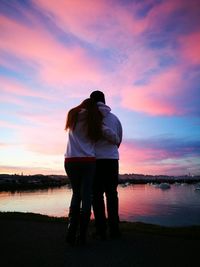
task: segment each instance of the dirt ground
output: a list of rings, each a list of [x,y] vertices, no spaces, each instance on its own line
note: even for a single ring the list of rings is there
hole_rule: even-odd
[[[169,231],[155,230],[148,231],[148,226],[141,229],[136,227],[134,223],[121,223],[122,237],[116,240],[109,239],[105,241],[94,239],[91,234],[93,226],[90,226],[90,231],[88,243],[85,247],[78,246],[74,247],[70,247],[65,241],[66,225],[66,221],[47,220],[27,219],[24,217],[16,216],[0,216],[0,267],[83,267],[106,267],[110,266],[123,267],[143,267],[141,266],[150,267],[189,267],[198,266],[200,246],[200,233],[199,228],[195,230],[197,233],[189,231],[189,234],[184,231],[176,235],[176,231],[169,235]]]

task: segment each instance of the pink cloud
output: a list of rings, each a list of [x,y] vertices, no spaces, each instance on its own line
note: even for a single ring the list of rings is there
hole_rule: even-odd
[[[189,64],[187,63],[194,64],[200,64],[200,50],[199,46],[200,42],[200,32],[196,32],[180,37],[179,39],[180,47],[180,51],[181,56],[185,62],[185,64]]]
[[[94,81],[98,80],[100,76],[99,72],[101,72],[98,62],[90,58],[88,54],[81,48],[77,46],[71,47],[67,47],[56,41],[49,32],[46,31],[42,25],[38,25],[32,21],[33,25],[29,27],[7,18],[1,15],[0,17],[1,29],[1,37],[0,46],[1,50],[7,53],[10,53],[24,60],[35,69],[36,69],[40,78],[45,82],[56,85],[73,83],[77,81]]]
[[[66,133],[64,129],[65,123],[65,113],[61,111],[60,112],[52,113],[50,116],[49,113],[32,113],[27,111],[19,114],[21,119],[27,124],[22,126],[18,129],[18,135],[20,139],[20,143],[23,143],[27,150],[38,153],[42,155],[51,155],[53,156],[58,155],[62,158],[64,157],[66,142]]]
[[[177,69],[172,68],[167,71],[152,77],[150,81],[147,85],[137,86],[133,86],[128,88],[123,91],[122,98],[122,105],[126,108],[139,112],[143,112],[152,115],[180,115],[182,111],[178,109],[176,105],[172,100],[173,97],[179,95],[182,87],[182,83],[181,79],[180,74]]]
[[[5,128],[3,129],[8,128],[15,129],[19,128],[19,126],[14,124],[11,122],[0,120],[0,128]]]
[[[49,16],[55,24],[65,32],[70,33],[84,41],[94,44],[98,47],[107,47],[109,44],[112,47],[124,47],[125,49],[133,44],[132,37],[145,31],[149,26],[149,20],[138,18],[136,14],[138,8],[136,4],[132,9],[131,5],[123,6],[118,3],[114,5],[105,0],[99,1],[84,0],[84,4],[82,0],[68,1],[61,0],[58,5],[56,0],[49,1],[41,0],[34,0],[35,5]],[[127,42],[124,42],[125,38]]]
[[[21,99],[16,96],[10,95],[6,93],[1,92],[0,104],[1,103],[7,104],[7,103],[11,104],[22,105],[26,105],[26,101],[25,101]],[[7,112],[8,114],[8,111]]]
[[[192,1],[184,0],[177,0],[175,1],[160,1],[159,3],[155,3],[155,1],[150,1],[152,2],[151,4],[149,0],[148,2],[149,6],[152,5],[152,7],[146,15],[144,19],[143,24],[146,25],[146,29],[149,31],[157,32],[161,32],[165,26],[170,24],[171,21],[176,22],[178,24],[182,23],[184,28],[187,29],[187,25],[186,24],[187,22],[191,22],[193,20],[195,21],[199,16],[199,5],[198,0],[190,0]],[[139,1],[137,5],[136,6],[138,6],[138,10],[144,8],[145,4],[143,1]],[[174,25],[174,29],[176,32],[176,26],[178,25]],[[135,2],[134,4],[133,2],[133,9],[135,6]],[[181,13],[185,15],[180,17]]]
[[[49,98],[48,95],[43,93],[39,91],[34,90],[29,87],[26,86],[20,82],[19,82],[15,80],[10,79],[2,77],[0,77],[1,89],[1,91],[6,93],[8,94],[12,94],[20,96],[38,97],[45,98]]]
[[[145,17],[138,17],[138,12],[145,7],[145,3],[144,2],[120,4],[116,2],[115,5],[105,0],[97,1],[93,1],[87,0],[83,1],[79,0],[70,1],[60,0],[58,5],[56,0],[49,1],[41,0],[33,0],[36,6],[47,14],[49,18],[53,20],[61,29],[68,33],[71,33],[88,42],[94,43],[100,46],[114,45],[115,47],[119,45],[126,48],[132,44],[133,46],[133,41],[131,37],[136,36],[148,30],[160,30],[168,21],[170,15],[182,8],[192,8],[187,2],[179,0],[175,1],[166,1],[155,4],[152,0],[152,8]]]
[[[128,142],[123,142],[120,148],[120,173],[137,173],[157,175],[163,174],[172,175],[179,175],[191,173],[195,173],[198,169],[198,164],[195,164],[195,161],[198,162],[198,154],[194,157],[189,150],[187,154],[187,149],[179,151],[171,150],[172,151],[162,148],[156,148],[150,147],[143,145],[138,145],[136,141],[136,143],[127,141]]]
[[[132,164],[132,166],[133,170],[135,165],[140,168],[146,168],[150,166],[152,167],[152,172],[154,169],[153,165],[154,166],[158,164],[160,169],[161,167],[162,169],[162,164],[160,164],[162,160],[165,160],[171,158],[176,158],[176,156],[168,151],[164,149],[160,148],[155,148],[146,146],[138,145],[137,142],[133,142],[125,141],[120,148],[121,162],[122,165],[128,167],[126,168],[130,169]],[[180,156],[181,155],[177,155],[177,157]]]
[[[36,69],[39,76],[43,82],[56,86],[58,91],[65,87],[69,95],[78,96],[86,94],[83,88],[89,85],[96,87],[108,88],[109,95],[114,96],[120,92],[124,96],[124,88],[129,88],[127,91],[131,93],[130,84],[144,73],[158,66],[159,55],[155,51],[151,51],[145,47],[145,41],[138,36],[133,40],[133,35],[137,35],[145,31],[149,27],[153,27],[158,24],[156,18],[165,14],[169,15],[180,6],[180,1],[175,4],[173,2],[155,5],[145,18],[137,18],[135,14],[140,7],[138,3],[135,7],[133,14],[129,9],[129,4],[125,8],[119,5],[112,6],[106,1],[87,1],[83,4],[80,0],[72,1],[60,1],[58,6],[57,1],[34,0],[36,6],[46,13],[56,24],[66,32],[75,35],[88,42],[107,47],[109,45],[123,49],[124,53],[124,59],[122,54],[116,55],[120,61],[114,66],[115,70],[107,73],[101,69],[102,67],[96,58],[89,56],[80,46],[67,47],[55,40],[52,34],[32,16],[26,13],[26,17],[31,21],[32,26],[30,27],[1,16],[0,21],[3,26],[4,32],[0,46],[4,50],[20,57]],[[157,106],[157,110],[152,114],[172,114],[176,113],[173,106],[168,103],[162,103],[162,100],[156,102],[153,96],[150,100],[148,90],[144,90],[146,91],[142,97],[144,105],[144,112],[148,112]],[[142,111],[141,104],[135,103],[136,109]],[[161,27],[162,23],[158,26]]]

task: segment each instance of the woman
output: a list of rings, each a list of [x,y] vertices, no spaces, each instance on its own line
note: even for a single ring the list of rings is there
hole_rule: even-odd
[[[67,147],[65,155],[65,169],[71,183],[72,189],[72,196],[70,205],[67,236],[66,241],[71,245],[75,244],[78,226],[80,223],[80,243],[84,244],[86,241],[87,228],[90,220],[92,195],[92,184],[95,171],[95,142],[101,138],[102,134],[102,116],[95,102],[90,99],[86,99],[78,106],[70,110],[67,117],[65,129],[68,134],[68,138]]]

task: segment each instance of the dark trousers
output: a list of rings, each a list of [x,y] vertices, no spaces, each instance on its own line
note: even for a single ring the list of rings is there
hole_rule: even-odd
[[[106,233],[107,224],[106,215],[106,210],[107,212],[108,223],[110,234],[114,235],[119,232],[119,220],[118,209],[119,209],[117,188],[118,184],[118,177],[119,167],[117,159],[97,159],[96,162],[96,171],[93,186],[93,208],[97,233],[101,235]],[[105,204],[104,197],[105,192],[106,202]]]
[[[65,165],[65,169],[68,176],[69,177],[72,188],[72,195],[70,207],[70,210],[76,210],[80,211],[81,208],[82,213],[90,213],[91,211],[92,197],[92,190],[93,180],[95,172],[96,163],[94,162],[66,162]]]
[[[96,163],[94,162],[65,162],[65,169],[70,181],[72,188],[72,196],[71,200],[69,213],[68,218],[68,228],[66,240],[69,244],[75,245],[78,226],[80,226],[79,240],[83,245],[86,241],[86,237],[88,225],[90,220],[92,200],[93,178],[94,178]]]

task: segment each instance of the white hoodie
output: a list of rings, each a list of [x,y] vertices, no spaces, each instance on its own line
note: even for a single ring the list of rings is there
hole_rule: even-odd
[[[67,132],[67,138],[68,138],[67,142],[67,146],[65,154],[65,158],[76,158],[95,157],[96,155],[95,150],[96,144],[88,138],[85,124],[87,113],[86,109],[82,109],[79,113],[78,120],[74,129],[72,130],[68,129]],[[103,136],[109,140],[109,144],[107,140],[106,142],[109,146],[113,147],[117,147],[118,146],[114,144],[119,144],[120,142],[118,135],[113,130],[113,129],[105,124],[104,126],[103,124],[102,130]],[[110,108],[106,106],[101,108],[100,104],[99,108],[103,115],[103,116],[107,116],[106,114],[110,112]]]
[[[120,146],[122,139],[122,126],[118,118],[112,113],[111,112],[111,108],[106,105],[102,102],[98,102],[97,104],[99,109],[103,116],[103,134],[105,138],[100,139],[96,144],[95,147],[95,154],[97,159],[119,159],[119,155],[118,148]]]
[[[84,157],[95,157],[95,143],[88,138],[87,135],[85,124],[85,120],[87,113],[86,109],[82,109],[79,113],[78,120],[74,129],[75,130],[68,129],[67,131],[68,135],[67,146],[65,156],[65,158]]]

